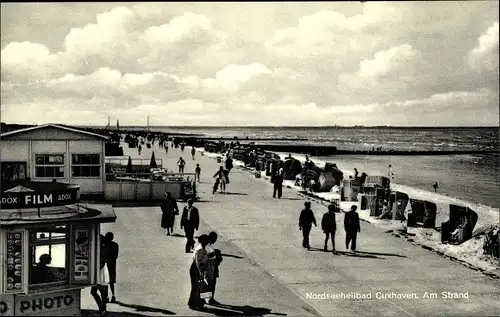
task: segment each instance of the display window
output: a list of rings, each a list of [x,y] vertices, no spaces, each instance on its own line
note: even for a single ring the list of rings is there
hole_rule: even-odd
[[[100,154],[72,154],[71,169],[72,173],[72,177],[101,177],[101,165]]]
[[[25,268],[23,264],[25,239],[26,239],[24,230],[9,230],[6,234],[6,250],[7,260],[5,273],[1,273],[6,276],[1,279],[5,279],[5,291],[8,293],[13,293],[25,291],[24,284],[25,286]]]
[[[63,178],[64,176],[65,165],[64,158],[64,154],[35,154],[35,177],[40,178]]]
[[[30,254],[29,269],[29,288],[46,287],[52,285],[56,285],[69,283],[69,241],[69,226],[64,225],[58,226],[52,226],[36,227],[30,230],[29,250]]]

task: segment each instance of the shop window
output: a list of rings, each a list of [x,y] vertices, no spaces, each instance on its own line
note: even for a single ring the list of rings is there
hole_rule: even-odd
[[[64,154],[35,154],[35,177],[40,178],[64,178],[64,171],[65,167],[64,162]]]
[[[101,169],[100,154],[72,154],[71,171],[72,169],[72,177],[101,177]]]
[[[68,241],[69,234],[67,226],[52,226],[50,227],[44,227],[33,229],[30,234],[30,258],[29,281],[30,287],[55,283],[62,284],[69,282],[68,273],[68,253],[69,246]]]

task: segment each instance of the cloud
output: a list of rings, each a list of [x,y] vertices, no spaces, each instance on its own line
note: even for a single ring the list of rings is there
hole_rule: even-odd
[[[185,13],[172,19],[164,24],[144,27],[144,23],[149,24],[141,20],[148,16],[136,14],[133,8],[118,7],[97,15],[96,23],[92,23],[80,28],[72,28],[64,39],[64,50],[59,52],[50,52],[47,47],[42,44],[26,42],[19,43],[15,42],[7,44],[1,53],[2,59],[2,77],[7,80],[17,81],[53,78],[69,73],[79,74],[88,74],[99,68],[110,68],[128,72],[159,71],[167,71],[179,69],[179,65],[187,65],[199,50],[224,48],[224,33],[214,29],[210,20],[206,17],[190,13]]]
[[[387,50],[376,53],[373,59],[365,59],[360,62],[359,76],[363,78],[398,77],[401,79],[415,74],[415,69],[422,60],[422,54],[417,50],[413,49],[411,45],[407,44],[404,44],[399,46],[391,48]]]
[[[2,43],[1,60],[1,113],[3,121],[49,121],[105,124],[108,115],[120,118],[121,124],[132,124],[149,114],[156,124],[239,125],[364,124],[368,125],[389,124],[407,125],[438,124],[498,124],[498,5],[492,2],[444,2],[439,5],[401,2],[371,3],[360,4],[287,4],[286,8],[268,3],[248,3],[243,7],[224,3],[216,8],[202,5],[185,6],[181,4],[126,4],[101,10],[91,20],[88,15],[70,23],[63,17],[53,16],[57,9],[54,4],[49,14],[42,5],[33,8],[39,18],[66,34],[58,36],[41,32],[42,24],[31,18],[29,22],[11,19],[9,24],[2,24],[2,34],[13,41]]]
[[[306,58],[322,56],[326,55],[340,57],[352,50],[357,50],[362,49],[360,42],[366,37],[362,35],[365,30],[382,22],[386,23],[390,20],[399,20],[397,13],[392,7],[374,3],[364,4],[362,13],[353,16],[349,16],[330,10],[324,10],[312,15],[301,17],[296,27],[292,27],[280,30],[269,40],[266,43],[267,48],[273,52],[285,57],[296,58]],[[363,46],[373,44],[364,41]]]
[[[488,28],[486,32],[479,37],[478,40],[477,46],[473,48],[470,52],[468,56],[468,60],[469,66],[478,71],[496,71],[498,74],[499,62],[499,23],[495,22]]]

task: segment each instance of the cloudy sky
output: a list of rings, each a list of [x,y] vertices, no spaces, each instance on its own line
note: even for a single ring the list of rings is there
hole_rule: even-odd
[[[149,114],[151,125],[303,125],[494,126],[499,125],[499,1],[435,2],[418,2],[266,3],[158,3],[154,4],[114,3],[39,3],[1,4],[1,121],[15,123],[57,123],[106,125],[109,116],[123,125],[144,125]]]

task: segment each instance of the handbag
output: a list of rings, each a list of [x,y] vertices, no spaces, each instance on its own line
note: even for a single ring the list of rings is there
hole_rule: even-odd
[[[207,281],[205,280],[207,279],[201,279],[199,280],[200,290],[200,298],[204,300],[207,304],[211,298],[212,298],[213,294],[211,291]]]

